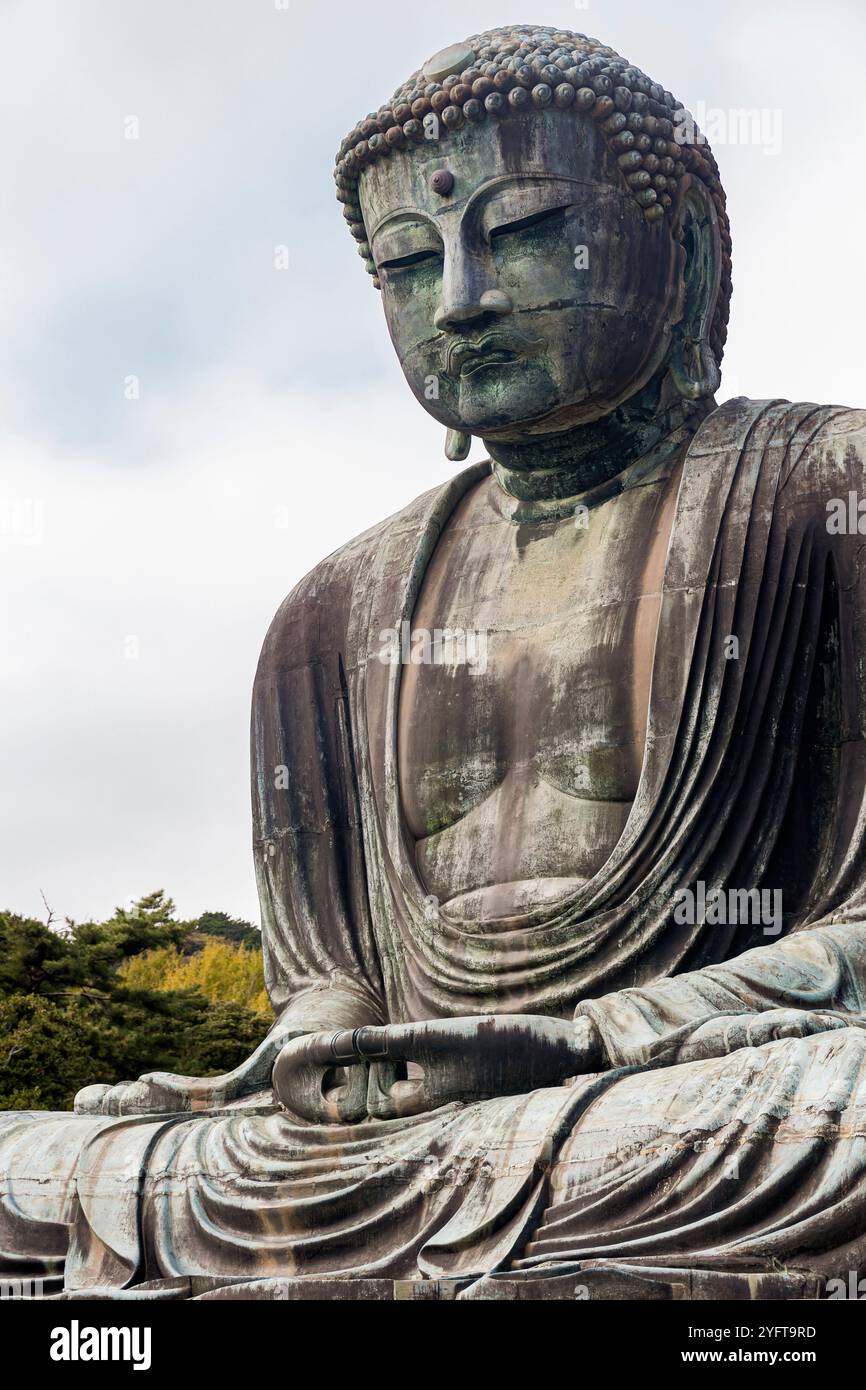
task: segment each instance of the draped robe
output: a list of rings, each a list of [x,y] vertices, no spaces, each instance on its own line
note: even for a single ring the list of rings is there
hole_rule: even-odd
[[[431,911],[399,805],[397,721],[401,667],[379,661],[380,633],[410,619],[429,560],[456,503],[490,466],[475,465],[336,552],[301,582],[280,608],[264,644],[252,700],[253,815],[267,985],[282,1033],[493,1012],[591,1016],[605,1045],[605,1070],[529,1094],[447,1106],[409,1119],[311,1126],[276,1106],[269,1090],[209,1113],[127,1118],[10,1114],[0,1120],[0,1272],[64,1272],[68,1290],[119,1290],[171,1279],[433,1278],[466,1280],[464,1298],[570,1273],[673,1284],[736,1274],[789,1294],[866,1264],[866,860],[866,595],[861,536],[828,530],[827,500],[863,493],[866,414],[849,409],[736,399],[711,413],[685,454],[662,586],[642,771],[628,822],[609,860],[563,904],[494,929]],[[677,1060],[686,1040],[708,1019],[780,1008],[834,1010],[849,1026],[688,1062]],[[676,920],[676,890],[702,882],[713,887],[782,889],[784,916],[778,936],[758,924]]]

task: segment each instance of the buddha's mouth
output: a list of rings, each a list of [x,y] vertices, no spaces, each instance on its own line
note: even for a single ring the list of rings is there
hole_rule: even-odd
[[[459,375],[463,377],[476,374],[485,368],[519,360],[520,355],[515,352],[504,349],[500,349],[476,353],[460,362]]]
[[[475,339],[457,338],[449,343],[446,350],[445,370],[451,377],[461,377],[473,374],[487,367],[504,365],[523,359],[539,346],[538,341],[515,329],[492,328]]]

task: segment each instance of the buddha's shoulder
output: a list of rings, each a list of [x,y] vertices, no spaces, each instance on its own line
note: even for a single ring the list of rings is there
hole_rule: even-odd
[[[791,444],[783,470],[783,496],[785,504],[803,516],[809,514],[826,524],[827,511],[852,492],[861,498],[866,491],[866,411],[847,406],[793,407],[802,418],[792,433]]]
[[[866,409],[802,402],[737,398],[725,402],[705,421],[699,448],[723,451],[732,448],[756,447],[763,452],[766,467],[778,468],[778,497],[801,513],[813,505],[823,513],[827,499],[849,489],[866,490]]]
[[[782,487],[788,499],[814,500],[823,513],[827,499],[842,490],[853,488],[862,490],[866,484],[866,409],[834,405],[817,405],[806,402],[793,404],[785,411],[783,444]]]
[[[448,510],[450,495],[459,496],[484,469],[481,465],[475,465],[448,482],[428,490],[397,511],[346,542],[321,560],[293,587],[278,609],[270,628],[266,643],[284,639],[290,631],[298,632],[322,621],[326,613],[331,623],[338,614],[348,615],[360,583],[368,581],[381,564],[383,553],[387,549],[391,565],[410,564],[425,529],[438,510]]]

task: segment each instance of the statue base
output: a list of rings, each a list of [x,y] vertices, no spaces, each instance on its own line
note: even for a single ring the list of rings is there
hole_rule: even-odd
[[[566,1272],[521,1273],[508,1271],[479,1278],[407,1279],[314,1276],[230,1279],[193,1276],[151,1281],[123,1290],[100,1288],[49,1295],[59,1301],[450,1301],[791,1301],[814,1300],[826,1298],[824,1277],[800,1272],[735,1273],[722,1271],[646,1269],[611,1262],[573,1267]]]

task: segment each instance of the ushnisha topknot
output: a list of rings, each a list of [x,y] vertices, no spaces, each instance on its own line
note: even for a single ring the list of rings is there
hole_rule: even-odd
[[[423,143],[433,115],[439,140],[468,123],[550,108],[583,112],[597,122],[617,162],[624,182],[652,226],[663,222],[675,205],[686,174],[701,179],[710,192],[718,217],[722,249],[721,287],[710,334],[710,345],[720,361],[726,337],[731,291],[731,238],[725,196],[714,155],[704,139],[692,144],[682,139],[686,129],[683,104],[610,48],[585,35],[530,25],[515,25],[478,34],[435,55],[396,91],[390,102],[358,123],[340,145],[335,172],[338,199],[344,204],[344,215],[375,284],[379,285],[360,206],[358,183],[362,170],[376,160]]]

